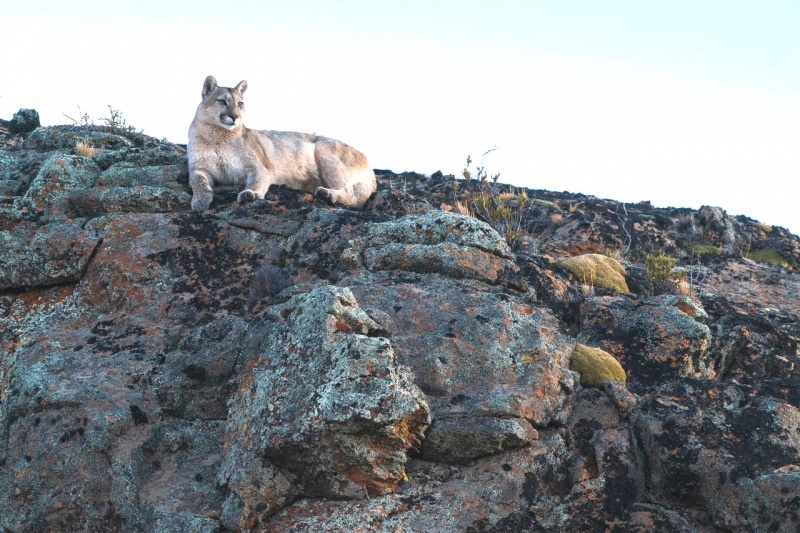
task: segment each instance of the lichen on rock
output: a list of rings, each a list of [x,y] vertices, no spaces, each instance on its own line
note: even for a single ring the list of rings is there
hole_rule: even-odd
[[[294,496],[341,498],[360,498],[378,495],[395,488],[403,478],[408,451],[420,446],[423,432],[429,422],[428,406],[408,370],[397,365],[389,339],[372,335],[381,328],[359,306],[350,290],[331,286],[322,286],[268,309],[254,329],[253,349],[247,372],[229,413],[223,466],[218,479],[232,490],[228,506],[233,514],[226,519],[232,524],[249,523],[289,503]],[[263,500],[265,490],[273,496]]]
[[[422,214],[408,215],[395,220],[364,225],[363,237],[354,242],[344,254],[358,262],[363,261],[364,266],[371,271],[398,270],[423,273],[434,273],[455,278],[475,279],[492,284],[506,284],[519,290],[526,290],[527,284],[519,274],[519,268],[513,261],[513,255],[506,241],[489,225],[476,219],[444,211],[432,210]]]

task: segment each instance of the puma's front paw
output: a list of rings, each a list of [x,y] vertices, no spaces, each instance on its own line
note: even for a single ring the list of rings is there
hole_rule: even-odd
[[[323,187],[318,187],[314,194],[315,197],[329,204],[333,204],[335,200],[331,190]]]
[[[256,199],[256,193],[249,189],[245,189],[238,194],[237,198],[237,202],[240,204],[246,203]]]
[[[191,201],[191,208],[195,211],[203,211],[208,209],[213,199],[213,195],[199,195],[195,194]]]

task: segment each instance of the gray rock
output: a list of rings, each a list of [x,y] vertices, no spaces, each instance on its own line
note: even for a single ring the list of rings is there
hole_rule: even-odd
[[[380,328],[359,306],[349,289],[322,286],[269,309],[251,328],[253,337],[248,343],[252,354],[238,394],[231,404],[225,441],[225,456],[218,480],[232,491],[225,505],[224,522],[227,527],[250,527],[258,517],[271,514],[298,495],[335,498],[360,498],[379,495],[394,488],[403,477],[407,451],[420,445],[422,433],[429,422],[428,407],[407,370],[397,365],[388,339],[370,336]]]
[[[66,201],[76,215],[87,218],[91,218],[110,213],[156,213],[185,211],[191,199],[190,195],[184,191],[171,188],[141,185],[126,187],[98,187],[73,191],[68,194]]]
[[[95,234],[67,221],[61,221],[38,227],[31,224],[19,224],[12,230],[0,230],[0,248],[3,252],[0,256],[0,290],[18,289],[67,283],[76,283],[82,276],[94,251],[100,240]]]
[[[134,187],[141,186],[160,187],[180,190],[184,190],[181,182],[186,183],[188,179],[188,169],[185,164],[173,164],[154,166],[143,166],[126,161],[115,164],[102,172],[95,184],[99,187]]]
[[[54,126],[56,127],[40,128],[32,132],[26,139],[25,148],[34,150],[47,151],[72,152],[78,140],[83,140],[93,147],[114,150],[126,147],[132,147],[133,143],[124,137],[107,131],[103,127],[93,126],[86,127],[76,126]]]
[[[68,201],[69,195],[75,191],[93,188],[101,170],[90,158],[68,155],[55,154],[48,159],[41,168],[24,196],[24,202],[40,222],[46,222],[75,216]]]
[[[348,259],[373,271],[398,270],[422,273],[435,273],[455,278],[475,279],[491,284],[506,284],[519,290],[527,290],[527,285],[519,274],[519,269],[512,259],[513,255],[505,240],[490,226],[476,219],[444,211],[432,210],[422,215],[408,215],[394,221],[364,225],[363,238],[354,240],[352,246],[344,252]]]
[[[498,453],[504,450],[514,449],[529,445],[538,438],[538,433],[527,420],[516,418],[479,417],[466,417],[455,419],[437,419],[426,432],[421,455],[427,460],[458,464],[466,464],[478,458]]]
[[[227,403],[234,391],[237,383],[235,372],[247,327],[245,322],[241,317],[229,316],[222,317],[191,332],[181,340],[177,351],[166,354],[163,369],[153,380],[154,391],[164,412],[170,415],[188,419],[225,419],[227,415]]]
[[[489,225],[474,218],[445,211],[435,210],[419,215],[409,215],[393,221],[375,224],[366,224],[365,229],[365,240],[371,248],[396,243],[432,245],[443,244],[453,244],[477,249],[507,259],[512,258],[512,253],[506,241]]]
[[[432,209],[476,193],[477,183],[457,191],[450,177],[403,176],[403,192],[378,175],[380,190],[363,212],[324,206],[307,193],[275,186],[265,199],[239,206],[234,188],[221,188],[214,208],[202,216],[188,210],[185,149],[128,130],[69,127],[37,128],[25,138],[5,136],[0,154],[0,181],[11,195],[0,200],[0,531],[216,531],[221,529],[279,531],[683,531],[794,531],[798,527],[800,392],[798,380],[796,271],[720,256],[705,266],[715,298],[703,295],[703,305],[684,297],[641,297],[591,298],[553,268],[552,257],[584,251],[606,252],[631,243],[629,261],[650,250],[682,256],[694,237],[735,252],[752,241],[754,250],[774,249],[793,266],[800,257],[800,240],[783,230],[712,210],[662,210],[645,203],[626,206],[580,195],[529,190],[513,213],[538,244],[515,256],[497,232],[477,220]],[[602,389],[582,389],[568,365],[577,337],[611,352],[627,366],[630,387],[608,381]],[[250,282],[260,264],[278,268],[292,284],[259,300],[252,313],[246,312]],[[70,155],[81,137],[98,148],[93,158]],[[501,187],[482,183],[481,190],[494,195]]]

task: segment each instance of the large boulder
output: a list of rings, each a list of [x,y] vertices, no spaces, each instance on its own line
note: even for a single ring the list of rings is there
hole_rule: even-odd
[[[404,477],[408,450],[419,448],[424,430],[430,421],[428,407],[409,370],[396,363],[390,341],[382,336],[381,327],[362,310],[350,290],[324,285],[269,309],[253,326],[248,346],[252,357],[229,413],[223,465],[218,479],[231,489],[222,520],[228,527],[252,526],[256,519],[286,505],[293,497],[362,498],[391,492]]]

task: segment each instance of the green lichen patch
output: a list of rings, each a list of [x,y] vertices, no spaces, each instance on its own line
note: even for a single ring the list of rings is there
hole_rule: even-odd
[[[712,245],[695,243],[688,247],[688,251],[692,254],[696,256],[707,255],[721,255],[722,251],[721,248]]]
[[[782,268],[791,269],[792,265],[775,249],[764,249],[752,251],[746,254],[747,258],[760,263],[764,263],[782,267]]]

